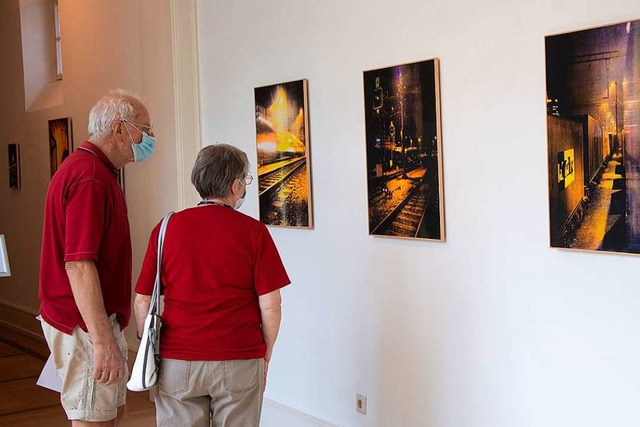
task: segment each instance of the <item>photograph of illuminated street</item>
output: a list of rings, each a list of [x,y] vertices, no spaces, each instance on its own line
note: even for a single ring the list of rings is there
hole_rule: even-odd
[[[70,118],[58,118],[60,119],[49,120],[49,145],[51,178],[59,168],[61,164],[69,155],[73,149],[72,143],[71,120]]]
[[[364,85],[369,231],[371,235],[444,240],[444,219],[442,189],[439,93],[439,64],[437,59],[364,72]]]
[[[630,21],[591,29],[546,37],[547,121],[550,224],[550,239],[552,247],[611,252],[640,253],[640,21]]]
[[[256,142],[257,147],[259,200],[260,219],[264,224],[277,226],[313,228],[312,218],[311,183],[309,155],[307,92],[307,79],[272,85],[255,89]]]

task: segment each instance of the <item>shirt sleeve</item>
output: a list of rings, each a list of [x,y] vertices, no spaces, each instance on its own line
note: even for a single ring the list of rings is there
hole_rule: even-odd
[[[76,184],[70,188],[65,201],[65,262],[83,260],[91,260],[98,261],[100,248],[105,229],[105,224],[108,214],[111,209],[104,184],[90,179]]]
[[[152,295],[155,281],[157,265],[157,247],[160,224],[158,224],[153,230],[150,236],[147,249],[144,257],[140,275],[136,284],[135,291],[137,294],[144,295]]]
[[[254,282],[256,291],[258,296],[263,295],[283,287],[291,283],[276,247],[266,227],[262,226],[259,240],[258,240]]]

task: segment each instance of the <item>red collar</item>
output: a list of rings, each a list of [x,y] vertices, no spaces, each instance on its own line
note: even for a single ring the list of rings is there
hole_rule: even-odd
[[[108,158],[99,147],[88,141],[84,141],[78,148],[84,150],[82,151],[87,151],[94,155],[100,160],[116,174],[120,172],[119,171]]]

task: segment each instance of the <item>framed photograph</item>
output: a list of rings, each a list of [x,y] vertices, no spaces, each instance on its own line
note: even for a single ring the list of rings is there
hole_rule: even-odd
[[[309,131],[308,96],[307,79],[284,83],[255,88],[255,103],[256,137],[260,220],[267,225],[287,227],[313,228]]]
[[[10,188],[19,189],[21,185],[20,174],[20,153],[18,144],[8,144],[8,153],[9,175],[9,184]]]
[[[124,196],[125,194],[125,168],[123,167],[119,169],[118,172],[117,180],[123,194]]]
[[[405,238],[429,239],[441,241],[445,240],[442,170],[442,150],[440,109],[439,64],[438,58],[425,61],[379,69],[364,72],[364,89],[369,235]]]
[[[557,35],[547,36],[545,40],[549,210],[551,247],[610,252],[638,254],[640,250],[640,179],[637,172],[640,152],[640,21],[636,20]]]
[[[63,162],[73,150],[72,130],[71,125],[71,119],[67,117],[51,120],[48,121],[49,129],[49,148],[50,158],[51,176],[53,176]]]
[[[0,277],[7,277],[12,275],[10,270],[8,254],[5,241],[5,238],[3,234],[0,234]]]

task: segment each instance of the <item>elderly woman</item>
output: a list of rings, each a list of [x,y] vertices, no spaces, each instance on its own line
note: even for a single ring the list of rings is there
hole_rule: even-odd
[[[268,367],[281,320],[281,298],[279,289],[291,283],[272,239],[264,224],[237,211],[246,195],[246,185],[251,184],[246,153],[232,146],[220,144],[206,147],[198,154],[191,176],[192,182],[203,200],[196,206],[173,214],[168,224],[164,242],[161,273],[164,299],[160,345],[161,364],[156,408],[157,426],[210,426],[210,417],[213,426],[258,427]],[[135,311],[139,336],[147,313],[156,273],[157,242],[160,224],[153,229],[136,288]]]

